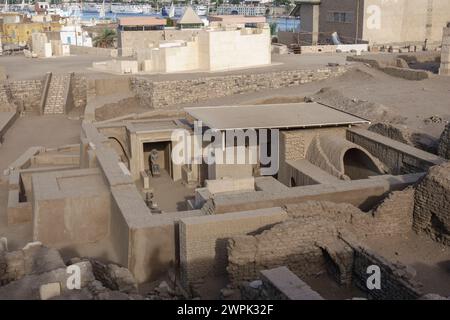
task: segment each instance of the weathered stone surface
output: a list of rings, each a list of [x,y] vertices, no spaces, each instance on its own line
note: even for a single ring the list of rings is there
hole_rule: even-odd
[[[0,83],[0,110],[5,111],[13,111],[9,109],[13,106],[17,107],[19,111],[30,112],[35,112],[39,110],[41,95],[43,88],[43,80],[21,80],[19,81],[14,81],[4,82]],[[4,110],[5,107],[8,110]]]
[[[450,159],[450,124],[447,124],[440,138],[438,148],[438,155],[446,159]]]
[[[435,166],[430,169],[427,174],[417,187],[415,192],[414,213],[413,227],[416,232],[427,234],[433,239],[446,245],[450,245],[450,201],[449,197],[450,193],[450,162],[439,166]]]
[[[299,70],[272,72],[257,74],[247,74],[201,78],[192,80],[166,81],[154,81],[143,78],[134,78],[131,85],[132,89],[136,95],[144,104],[157,109],[180,104],[196,102],[213,98],[226,96],[237,94],[292,86],[326,79],[332,77],[339,76],[347,71],[347,67],[329,67],[315,70]]]
[[[129,270],[114,264],[104,264],[99,261],[91,259],[91,264],[92,262],[95,277],[107,288],[113,290],[117,290],[122,292],[131,293],[137,293],[137,283],[135,279]]]
[[[67,289],[67,281],[70,274],[67,273],[67,269],[65,267],[56,269],[40,274],[35,274],[27,275],[18,280],[13,281],[4,286],[0,287],[0,299],[9,299],[16,300],[14,299],[36,300],[40,299],[40,290],[41,286],[50,283],[59,283],[61,288],[61,293],[68,293],[74,290]],[[80,267],[81,283],[81,288],[85,287],[90,282],[94,280],[94,276],[92,272],[92,265],[86,261],[76,264]]]
[[[372,299],[381,300],[410,300],[417,299],[423,294],[421,290],[421,284],[414,280],[411,276],[412,269],[407,267],[399,262],[393,263],[380,256],[367,248],[356,245],[353,246],[354,252],[353,281],[357,287],[366,292]],[[378,266],[382,275],[381,280],[381,289],[368,290],[367,285],[367,268],[374,265]]]
[[[308,276],[329,270],[330,264],[334,269],[333,273],[337,281],[343,284],[350,283],[350,277],[352,262],[352,253],[345,245],[339,245],[339,234],[351,234],[358,238],[363,238],[367,235],[381,235],[404,234],[411,230],[412,220],[414,189],[408,189],[392,193],[370,213],[365,213],[352,205],[327,202],[309,201],[298,204],[287,205],[286,209],[289,219],[276,225],[269,229],[255,235],[234,236],[229,239],[227,244],[228,256],[228,265],[227,269],[231,283],[249,281],[258,278],[258,272],[264,269],[285,266],[299,276]]]
[[[40,298],[42,300],[46,300],[59,296],[61,293],[61,287],[59,283],[49,283],[47,284],[42,284],[39,290]]]
[[[57,250],[45,247],[39,242],[27,244],[22,250],[11,252],[7,252],[3,254],[3,258],[0,258],[0,285],[20,279],[27,275],[41,274],[56,269],[66,267],[58,251]]]

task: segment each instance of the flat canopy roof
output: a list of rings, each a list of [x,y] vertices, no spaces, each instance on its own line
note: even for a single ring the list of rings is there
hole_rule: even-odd
[[[330,126],[344,126],[354,124],[370,123],[370,121],[319,103],[312,103],[269,104],[265,105],[227,106],[185,108],[185,111],[194,118],[203,122],[203,125],[207,126],[212,129],[222,130],[245,129],[250,129],[301,128],[306,128]]]
[[[265,23],[266,21],[266,17],[264,16],[255,16],[235,15],[211,15],[213,16],[208,16],[208,20],[211,21],[219,21],[231,23]]]
[[[166,19],[159,18],[153,17],[122,17],[124,18],[119,18],[119,25],[122,26],[139,26],[143,25],[144,26],[155,26],[166,25],[167,23]]]

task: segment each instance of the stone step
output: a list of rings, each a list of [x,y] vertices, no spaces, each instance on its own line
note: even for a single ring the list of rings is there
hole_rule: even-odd
[[[59,114],[64,113],[64,102],[66,97],[64,95],[66,92],[66,90],[70,83],[70,75],[54,75],[51,80],[48,92],[47,98],[44,109],[44,114]]]

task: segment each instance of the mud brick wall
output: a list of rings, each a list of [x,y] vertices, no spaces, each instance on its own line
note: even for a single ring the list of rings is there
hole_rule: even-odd
[[[440,166],[436,166],[430,169],[428,173],[418,185],[415,192],[415,199],[413,219],[413,229],[417,232],[426,234],[436,241],[438,241],[450,246],[450,202],[449,198],[450,192],[450,162]]]
[[[157,109],[187,103],[192,103],[213,98],[277,88],[295,86],[302,84],[334,77],[341,75],[347,71],[347,67],[331,67],[313,70],[302,70],[284,71],[256,74],[248,74],[213,77],[208,77],[190,80],[158,81],[153,81],[141,78],[133,78],[131,87],[135,94],[147,105]]]
[[[0,86],[0,100],[1,104],[12,104],[18,106],[19,110],[23,110],[27,112],[39,110],[40,101],[43,88],[43,80],[22,80],[20,81],[3,82]]]
[[[330,202],[324,202],[310,201],[298,204],[287,205],[286,209],[289,219],[259,234],[253,235],[244,235],[233,237],[228,241],[228,265],[227,269],[230,281],[235,284],[244,281],[250,281],[256,278],[261,270],[282,266],[286,266],[297,275],[301,277],[312,275],[329,270],[330,264],[330,258],[336,258],[334,262],[341,261],[336,277],[341,282],[347,282],[346,270],[349,263],[345,248],[334,248],[329,245],[338,242],[338,234],[349,233],[358,238],[363,238],[367,235],[402,234],[411,230],[411,225],[413,206],[413,188],[391,193],[374,211],[366,213],[349,204],[337,204]]]
[[[345,204],[338,204],[323,202],[307,202],[297,205],[291,205],[286,207],[290,219],[259,234],[234,237],[228,241],[228,271],[230,282],[235,283],[243,281],[250,281],[257,278],[261,270],[283,266],[288,267],[292,272],[301,277],[313,275],[326,270],[326,261],[318,242],[331,242],[336,239],[339,232],[351,218],[352,214],[364,214],[355,207]]]
[[[418,299],[422,294],[420,290],[420,284],[412,279],[412,275],[403,264],[394,264],[366,248],[358,247],[354,247],[353,281],[356,286],[368,294],[370,298],[378,300],[411,300]],[[377,265],[380,269],[381,288],[370,290],[367,287],[367,279],[371,274],[367,274],[367,268],[372,265]]]
[[[373,214],[375,221],[371,226],[371,232],[375,233],[379,235],[386,234],[386,235],[403,234],[407,233],[412,230],[414,203],[414,196],[415,192],[414,188],[410,187],[404,190],[392,192],[381,204],[374,209]]]
[[[442,134],[441,135],[438,146],[438,155],[446,159],[450,159],[450,124],[447,124]]]
[[[189,283],[194,282],[201,281],[205,276],[226,274],[226,267],[228,258],[226,247],[228,239],[239,234],[244,235],[251,232],[255,232],[262,228],[278,223],[286,218],[286,212],[280,208],[271,208],[255,211],[239,212],[220,215],[212,215],[197,217],[184,218],[180,220],[179,229],[181,280],[183,285],[187,288]]]

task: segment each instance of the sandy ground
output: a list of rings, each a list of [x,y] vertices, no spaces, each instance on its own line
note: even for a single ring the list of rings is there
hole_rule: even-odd
[[[54,57],[45,59],[43,58],[26,58],[22,55],[16,55],[12,56],[0,56],[0,65],[4,67],[9,79],[12,80],[39,79],[43,78],[46,72],[63,73],[77,72],[78,73],[99,73],[89,68],[92,66],[92,62],[108,60],[104,57],[86,55],[63,57]]]
[[[186,186],[180,181],[173,181],[165,169],[161,169],[161,176],[157,177],[150,177],[150,187],[152,190],[154,196],[154,200],[163,212],[169,212],[184,211],[188,210],[186,200],[195,198],[195,188]],[[140,181],[138,184],[138,188],[143,189]]]
[[[40,116],[28,115],[23,117],[18,118],[12,126],[6,133],[4,137],[4,142],[0,147],[0,174],[11,163],[14,161],[30,147],[35,146],[52,147],[56,147],[67,144],[80,143],[80,131],[81,121],[77,120],[69,120],[65,115],[52,115]]]
[[[380,237],[371,237],[367,239],[367,245],[376,252],[393,262],[398,261],[415,269],[417,273],[415,279],[423,284],[423,291],[426,293],[435,293],[446,297],[450,296],[450,248],[437,243],[422,235],[418,235],[411,231],[410,233],[404,236]]]
[[[0,65],[4,67],[8,75],[10,80],[39,79],[47,72],[62,73],[67,73],[72,72],[83,73],[90,77],[130,76],[128,75],[117,75],[110,73],[106,73],[95,70],[91,67],[93,62],[111,60],[112,58],[94,56],[92,55],[81,55],[65,57],[58,57],[34,59],[26,58],[22,55],[14,56],[0,56]],[[268,66],[264,66],[247,69],[241,69],[224,72],[188,72],[168,74],[146,74],[138,75],[155,80],[178,80],[198,78],[198,77],[257,73],[284,70],[317,68],[318,67],[325,66],[330,62],[344,64],[346,59],[346,54],[324,54],[322,55],[272,55],[272,64]]]
[[[409,81],[389,76],[384,73],[362,65],[358,65],[359,71],[352,71],[341,77],[294,87],[224,97],[185,106],[231,105],[275,102],[300,102],[306,96],[315,95],[321,88],[328,87],[336,89],[348,98],[368,101],[383,105],[406,118],[404,123],[412,129],[429,134],[436,138],[440,135],[446,120],[450,120],[450,77],[435,76],[430,79],[421,81]],[[450,249],[441,246],[424,237],[411,233],[407,237],[369,238],[367,242],[371,248],[390,259],[400,261],[417,269],[417,279],[425,284],[425,291],[450,296]],[[29,115],[18,119],[5,135],[3,144],[0,148],[0,173],[29,147],[38,145],[48,147],[54,147],[66,144],[79,143],[80,121],[68,119],[64,116],[35,116]],[[105,60],[104,58],[87,56],[47,59],[26,59],[20,56],[0,57],[0,65],[4,65],[12,80],[21,79],[41,78],[46,71],[63,72],[77,71],[92,75],[98,75],[89,69],[93,61]],[[273,66],[218,74],[251,73],[259,71],[287,70],[295,68],[312,68],[324,66],[329,62],[345,63],[345,55],[323,55],[316,56],[293,55],[275,56]],[[19,247],[31,239],[31,224],[25,224],[9,228],[5,234],[7,193],[6,183],[0,179],[0,235],[7,236],[12,248]],[[173,201],[174,189],[180,200],[187,195],[184,186],[178,186],[168,183],[162,185],[154,196],[164,210],[175,211],[180,209]],[[215,74],[208,73],[147,76],[156,79],[186,79]],[[222,281],[214,282],[205,286],[204,296],[214,296],[223,285]],[[436,115],[444,119],[442,123],[427,124],[423,120]],[[313,285],[319,290],[327,280],[319,278]],[[336,291],[333,295],[347,297],[356,293]]]

